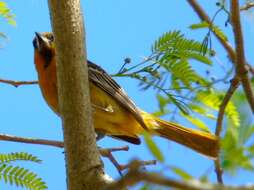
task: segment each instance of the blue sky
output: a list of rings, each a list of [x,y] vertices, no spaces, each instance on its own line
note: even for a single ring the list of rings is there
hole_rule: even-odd
[[[134,63],[140,62],[144,56],[149,56],[151,43],[164,32],[171,30],[182,30],[187,36],[201,40],[205,32],[196,32],[189,31],[188,26],[199,21],[196,15],[184,0],[175,1],[161,0],[141,0],[137,1],[131,0],[95,0],[91,1],[83,0],[82,3],[85,19],[88,58],[101,66],[110,73],[116,73],[122,64],[125,57],[130,57]],[[37,75],[33,62],[33,53],[32,40],[34,36],[34,32],[51,31],[47,1],[25,0],[13,1],[7,0],[8,5],[16,15],[17,26],[13,27],[3,23],[0,30],[9,36],[0,50],[1,61],[0,66],[0,78],[18,80],[37,80]],[[1,121],[1,133],[29,137],[62,140],[62,132],[60,120],[47,106],[42,97],[38,86],[22,86],[15,88],[4,84],[0,84],[1,91],[0,95],[1,105],[0,109]],[[45,146],[0,142],[1,152],[10,152],[25,151],[36,155],[43,160],[43,164],[23,164],[40,175],[48,184],[49,190],[60,189],[65,190],[65,174],[63,150]],[[211,172],[211,180],[215,179],[212,162],[196,153],[176,144],[159,138],[155,138],[166,158],[166,164],[178,166],[197,177],[201,175],[207,170]],[[157,107],[154,91],[143,92],[139,90],[136,81],[128,79],[118,78],[116,80],[121,84],[138,106],[149,112],[154,111]],[[120,163],[126,163],[133,158],[139,158],[145,160],[154,159],[147,149],[144,144],[140,146],[130,145],[130,150],[126,152],[119,152],[114,155]],[[243,21],[247,29],[244,34],[249,37],[246,40],[247,56],[249,60],[253,60],[253,33],[252,16],[244,15]],[[240,172],[236,178],[225,174],[225,183],[238,184],[253,181],[253,174],[246,172]],[[128,143],[107,138],[98,143],[103,147],[115,147],[124,145]],[[212,15],[216,11],[215,1],[199,0]],[[111,163],[105,160],[106,172],[115,178],[120,177]],[[222,61],[227,61],[226,55],[222,48],[214,40],[214,45]],[[0,183],[1,189],[8,190],[17,188]],[[222,14],[217,19],[222,26],[225,19]],[[147,166],[148,170],[158,170],[159,166]],[[169,171],[168,176],[175,176]],[[230,31],[230,27],[225,30]]]

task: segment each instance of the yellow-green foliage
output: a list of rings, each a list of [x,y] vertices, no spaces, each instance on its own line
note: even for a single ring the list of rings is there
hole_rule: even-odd
[[[38,175],[28,169],[18,166],[14,166],[14,164],[18,161],[27,161],[36,163],[40,163],[42,161],[33,155],[25,152],[16,152],[14,153],[4,154],[0,154],[0,180],[2,180],[6,183],[8,183],[11,185],[15,184],[17,186],[24,187],[31,190],[46,190],[47,186]]]

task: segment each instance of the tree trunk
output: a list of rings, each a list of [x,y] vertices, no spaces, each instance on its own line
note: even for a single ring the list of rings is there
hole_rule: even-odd
[[[104,177],[103,165],[100,159],[98,149],[97,149],[94,129],[92,125],[91,109],[89,93],[88,74],[86,60],[86,51],[84,35],[83,15],[81,14],[80,1],[78,0],[48,0],[51,17],[51,21],[55,37],[56,49],[57,70],[59,105],[62,120],[64,136],[65,153],[67,180],[68,190],[92,190],[101,189],[107,182]]]

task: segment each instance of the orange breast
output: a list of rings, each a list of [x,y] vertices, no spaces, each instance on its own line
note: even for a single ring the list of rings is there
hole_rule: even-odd
[[[56,66],[54,63],[54,57],[51,63],[45,69],[45,63],[42,58],[40,54],[36,53],[35,54],[35,65],[38,73],[39,85],[44,98],[52,110],[59,115],[58,103],[57,86],[56,70]]]

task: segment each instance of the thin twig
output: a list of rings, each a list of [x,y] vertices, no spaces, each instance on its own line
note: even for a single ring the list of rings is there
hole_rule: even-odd
[[[235,51],[230,43],[223,38],[221,38],[221,36],[213,30],[212,31],[215,36],[216,37],[227,52],[229,57],[233,64],[235,64],[236,55]],[[197,14],[199,16],[200,20],[207,22],[210,26],[212,24],[211,20],[204,10],[203,9],[198,3],[196,0],[188,0],[188,2],[193,9]],[[247,66],[249,71],[254,75],[254,69],[251,64],[246,63],[246,67]]]
[[[251,83],[248,74],[248,69],[246,65],[244,51],[244,44],[242,32],[240,17],[239,6],[239,1],[237,0],[231,0],[231,18],[234,34],[236,50],[237,54],[236,55],[236,70],[237,74],[240,79],[246,96],[253,113],[254,113],[254,95]]]
[[[122,168],[123,166],[119,164],[115,158],[114,157],[112,153],[112,152],[119,151],[128,151],[129,149],[129,147],[128,146],[124,146],[124,147],[113,148],[105,149],[100,149],[102,148],[99,149],[101,154],[103,157],[107,157],[116,168],[120,176],[122,176],[122,170],[123,170]]]
[[[53,147],[63,148],[64,146],[63,142],[61,141],[48,140],[42,139],[27,138],[15,136],[4,134],[0,134],[0,141],[7,141],[23,143],[34,144],[42,145],[55,146]]]
[[[48,140],[43,139],[27,138],[10,135],[4,134],[0,134],[0,141],[6,141],[24,143],[31,144],[44,145],[51,146],[59,148],[64,148],[64,144],[62,141]],[[130,167],[127,165],[122,165],[117,162],[112,153],[112,152],[121,151],[128,151],[130,147],[126,146],[122,146],[124,147],[106,148],[99,148],[99,151],[102,157],[108,158],[116,168],[121,176],[122,176],[122,171],[127,169]],[[157,161],[153,160],[148,160],[150,161],[138,161],[143,165],[141,166],[150,165],[155,165]]]
[[[253,74],[254,70],[253,67],[245,62],[245,59],[242,59],[243,63],[242,61],[241,68],[241,73],[242,77],[240,76],[241,77],[243,86],[245,86],[244,88],[247,99],[248,100],[252,110],[254,113],[254,97],[252,89],[251,91],[251,86],[248,77],[248,71],[249,71]],[[236,54],[235,50],[233,48],[230,43],[229,43],[224,39],[222,38],[216,33],[212,30],[212,31],[216,37],[222,45],[226,50],[232,62],[237,68],[237,63],[239,63],[239,61],[237,61]],[[196,0],[188,0],[188,2],[197,14],[202,21],[206,21],[209,24],[211,24],[211,21],[209,17]],[[242,35],[239,36],[240,32],[241,32],[241,28],[239,28],[240,24],[239,16],[239,5],[237,11],[238,12],[238,16],[235,18],[235,14],[232,13],[232,20],[233,28],[236,23],[233,19],[238,19],[237,22],[238,23],[237,30],[237,35],[234,36],[238,38],[238,41],[240,37],[242,40]],[[236,47],[240,44],[236,42],[237,46]],[[237,52],[239,52],[238,50],[237,48]]]
[[[200,20],[205,21],[210,25],[212,24],[211,20],[204,10],[203,9],[196,0],[188,0],[188,2],[193,9],[197,14],[199,16]],[[235,57],[235,52],[233,48],[230,43],[229,43],[223,38],[212,30],[213,33],[222,45],[226,50],[232,62],[234,63]]]
[[[16,81],[12,80],[0,79],[0,83],[3,83],[11,85],[15,87],[19,87],[21,85],[29,85],[38,84],[38,81]]]
[[[216,126],[216,130],[215,135],[219,137],[221,133],[222,127],[223,118],[226,107],[232,96],[235,91],[239,85],[239,79],[240,78],[236,77],[231,80],[231,84],[228,90],[227,91],[225,96],[220,106],[217,119]]]
[[[224,184],[223,179],[223,170],[221,166],[221,162],[219,156],[214,162],[215,170],[217,181],[219,184]]]
[[[156,165],[157,161],[155,160],[149,160],[147,161],[139,161],[140,166],[155,165]],[[122,167],[121,169],[123,170],[131,168],[130,167],[128,164],[123,166]]]
[[[231,84],[228,90],[227,91],[225,96],[220,106],[217,119],[216,126],[216,131],[215,133],[219,140],[222,129],[223,117],[227,106],[233,94],[239,85],[239,79],[240,78],[236,77],[235,78],[231,80]],[[218,183],[223,184],[223,176],[222,178],[223,171],[221,167],[220,160],[219,156],[214,162],[215,168],[215,170],[217,178]]]
[[[100,149],[100,154],[104,157],[108,158],[116,168],[117,169],[120,176],[123,176],[122,171],[128,169],[129,169],[129,165],[125,165],[119,164],[115,158],[114,157],[112,153],[112,152],[119,151],[128,151],[129,149],[129,147],[127,146],[122,146],[124,147],[111,148],[105,149],[101,149],[100,147],[99,151]],[[156,160],[150,160],[146,161],[139,161],[139,163],[143,166],[150,165],[154,165],[156,164]]]
[[[240,7],[240,11],[246,11],[254,7],[254,2],[249,2],[244,5]]]

